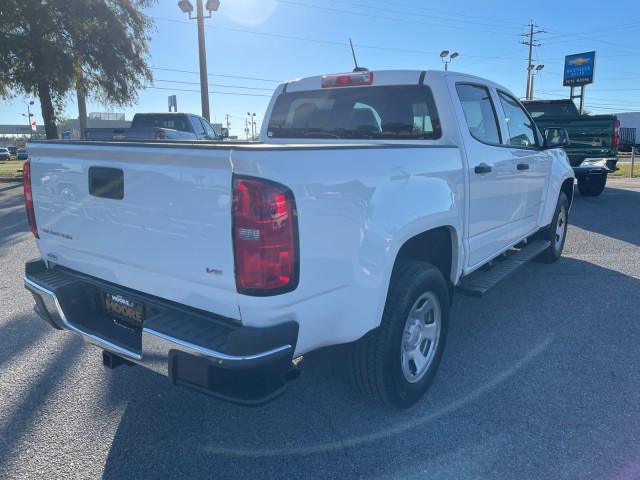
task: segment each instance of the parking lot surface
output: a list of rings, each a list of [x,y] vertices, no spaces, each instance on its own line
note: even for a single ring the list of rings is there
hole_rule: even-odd
[[[88,346],[71,333],[54,331],[34,314],[32,297],[22,286],[23,262],[38,255],[26,223],[20,183],[0,183],[0,403],[0,478],[122,478],[313,479],[640,479],[640,179],[610,179],[603,195],[591,199],[576,192],[564,256],[554,265],[528,264],[481,300],[455,296],[447,348],[438,374],[426,398],[407,411],[391,411],[370,403],[349,386],[342,346],[315,352],[301,360],[302,374],[278,400],[260,408],[246,408],[227,404],[188,390],[171,386],[165,378],[140,368],[122,367],[109,372],[102,367],[100,349]]]

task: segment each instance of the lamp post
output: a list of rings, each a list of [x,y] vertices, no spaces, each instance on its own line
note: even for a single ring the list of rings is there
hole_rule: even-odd
[[[205,7],[203,8],[203,0],[196,0],[196,17],[192,15],[194,8],[190,0],[180,0],[177,5],[183,13],[187,13],[190,19],[197,19],[199,58],[201,92],[202,116],[210,121],[208,82],[204,27],[204,19],[212,17],[212,12],[217,11],[220,5],[220,0],[207,0]],[[209,12],[207,16],[204,16],[204,8]]]
[[[255,121],[255,117],[256,113],[253,113],[247,112],[247,114],[249,118],[249,123],[251,126],[251,139],[254,140],[255,138],[255,125],[256,125]]]
[[[535,66],[535,71],[534,69],[534,65],[529,65],[527,69],[530,77],[529,87],[529,91],[527,93],[527,99],[529,100],[533,99],[534,85],[534,76],[538,74],[544,67],[544,65],[539,65]]]
[[[456,52],[449,54],[449,50],[445,50],[440,53],[441,60],[445,65],[445,71],[449,70],[448,69],[448,64],[454,59],[459,56],[459,52]],[[445,59],[448,57],[448,60]]]
[[[27,103],[25,100],[21,100],[26,104],[28,113],[25,115],[23,112],[22,115],[27,117],[28,122],[29,132],[31,132],[32,128],[31,117],[35,116],[30,111],[30,106],[34,105],[34,101],[33,100]]]

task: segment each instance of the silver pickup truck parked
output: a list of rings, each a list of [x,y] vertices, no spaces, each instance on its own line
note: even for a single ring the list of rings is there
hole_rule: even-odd
[[[134,115],[130,128],[86,128],[82,135],[84,139],[95,140],[215,140],[219,138],[218,134],[206,119],[197,115],[185,113],[138,113]]]

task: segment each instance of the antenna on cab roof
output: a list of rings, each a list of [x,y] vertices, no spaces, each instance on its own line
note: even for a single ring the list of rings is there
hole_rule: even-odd
[[[355,67],[352,72],[361,72],[368,71],[368,69],[364,67],[360,67],[358,66],[356,57],[354,49],[351,38],[349,38],[350,45],[352,53],[355,66]]]

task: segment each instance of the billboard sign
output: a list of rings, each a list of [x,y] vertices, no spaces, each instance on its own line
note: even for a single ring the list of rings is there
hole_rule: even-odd
[[[593,83],[593,80],[595,68],[595,57],[596,51],[570,55],[565,56],[565,60],[563,86],[579,86]]]

